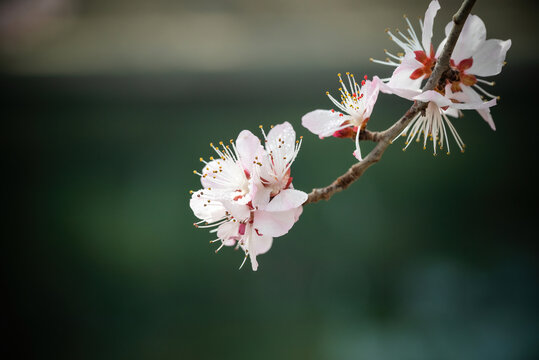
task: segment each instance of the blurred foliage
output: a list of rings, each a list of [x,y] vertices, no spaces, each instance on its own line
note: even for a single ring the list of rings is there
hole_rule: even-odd
[[[12,178],[24,190],[12,212],[22,221],[18,235],[6,244],[8,287],[15,321],[9,325],[11,335],[27,344],[19,353],[40,358],[233,359],[529,359],[537,357],[537,250],[535,228],[537,184],[534,142],[526,139],[538,130],[531,111],[533,92],[516,92],[531,69],[508,66],[495,90],[503,99],[493,112],[498,129],[495,133],[472,111],[454,123],[468,146],[465,154],[433,155],[414,145],[402,154],[403,139],[397,141],[362,179],[330,201],[307,206],[301,218],[289,234],[275,240],[272,250],[259,258],[260,270],[255,274],[247,267],[237,271],[243,255],[226,248],[216,255],[207,232],[193,228],[194,217],[188,207],[189,191],[200,185],[192,170],[200,167],[198,157],[211,155],[209,142],[234,138],[244,127],[256,133],[258,126],[290,121],[305,141],[293,169],[295,187],[305,190],[327,184],[354,163],[352,142],[333,139],[319,140],[300,126],[300,116],[313,108],[330,107],[323,90],[336,88],[333,74],[294,73],[286,74],[181,74],[166,76],[43,77],[3,77],[8,90],[5,111],[9,122],[6,154],[21,168]],[[409,106],[405,101],[382,95],[369,124],[372,129],[386,128]],[[372,144],[363,144],[365,153]]]

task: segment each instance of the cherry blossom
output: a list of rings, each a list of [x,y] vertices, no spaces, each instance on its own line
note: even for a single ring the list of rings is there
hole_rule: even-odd
[[[424,92],[415,96],[411,99],[428,103],[427,107],[424,113],[419,112],[410,122],[400,135],[407,136],[404,151],[414,139],[419,142],[423,135],[423,149],[426,149],[428,136],[432,142],[434,156],[437,152],[437,144],[442,151],[445,142],[447,149],[447,154],[450,155],[449,134],[453,136],[460,150],[464,151],[465,145],[448,116],[458,117],[460,110],[472,109],[481,110],[487,109],[496,103],[495,99],[485,102],[470,95],[469,90],[453,93],[451,89],[451,84],[447,84],[444,95],[437,91],[432,90]]]
[[[479,84],[493,86],[494,82],[483,80],[478,76],[490,76],[500,74],[506,54],[511,45],[511,40],[503,41],[494,39],[486,40],[486,28],[483,22],[478,16],[470,15],[467,19],[451,56],[450,69],[444,76],[446,80],[433,89],[446,98],[447,103],[451,98],[453,105],[441,106],[429,105],[429,118],[436,124],[438,119],[454,130],[446,115],[458,116],[462,113],[458,109],[475,109],[490,126],[495,131],[495,126],[489,108],[497,103],[493,100],[500,98],[485,91]],[[451,21],[445,28],[446,37],[434,53],[434,47],[431,42],[433,31],[434,18],[440,6],[437,0],[432,0],[426,12],[424,23],[420,21],[422,32],[422,38],[420,42],[408,18],[408,36],[397,31],[398,37],[388,30],[389,37],[405,51],[396,55],[386,52],[391,58],[384,61],[370,59],[374,62],[396,67],[390,79],[384,79],[385,83],[381,84],[381,92],[392,93],[410,100],[417,100],[420,93],[422,82],[430,76],[435,65],[437,57],[441,54],[453,25]],[[439,113],[434,117],[433,112],[435,107],[439,109]],[[482,105],[485,97],[492,99]],[[465,144],[457,141],[462,150]],[[430,122],[423,117],[417,117],[425,120],[424,125]],[[409,125],[408,130],[412,130]]]
[[[254,272],[258,267],[257,256],[267,252],[271,247],[274,238],[286,234],[298,219],[302,211],[301,205],[307,200],[307,194],[293,188],[290,168],[299,151],[302,141],[296,141],[294,131],[290,123],[284,123],[272,129],[265,138],[265,147],[260,143],[260,139],[247,130],[241,131],[235,143],[232,139],[229,146],[220,141],[219,146],[210,145],[218,156],[217,160],[210,156],[210,161],[201,160],[205,164],[201,172],[193,171],[200,176],[204,188],[192,193],[190,206],[194,214],[201,220],[194,225],[199,228],[211,228],[210,233],[216,233],[217,238],[209,242],[221,242],[216,252],[225,246],[234,246],[243,250],[246,254],[240,268],[249,256]]]
[[[357,82],[353,74],[346,72],[347,78],[348,88],[343,80],[340,73],[338,74],[339,82],[341,86],[339,89],[341,101],[336,100],[328,91],[326,94],[330,99],[339,111],[331,110],[315,110],[305,114],[302,118],[302,125],[321,138],[332,136],[340,138],[355,138],[356,149],[353,154],[358,160],[362,160],[359,144],[359,135],[361,130],[365,129],[371,115],[379,93],[380,80],[376,75],[371,82],[365,74],[360,86]]]

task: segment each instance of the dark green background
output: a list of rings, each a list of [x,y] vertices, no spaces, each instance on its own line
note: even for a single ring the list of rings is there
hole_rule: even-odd
[[[503,98],[492,111],[498,129],[494,133],[474,111],[453,122],[467,145],[464,155],[456,151],[434,157],[414,144],[403,154],[401,139],[352,187],[328,201],[306,206],[300,220],[288,234],[275,240],[270,252],[259,257],[260,269],[254,274],[248,266],[238,272],[243,255],[228,248],[215,255],[210,233],[192,227],[195,218],[188,207],[189,190],[199,188],[199,179],[191,171],[200,167],[198,157],[211,155],[209,142],[235,138],[243,128],[257,133],[259,123],[267,126],[289,120],[305,140],[292,171],[295,188],[307,191],[327,184],[354,163],[352,141],[332,139],[321,141],[301,126],[300,116],[313,109],[331,106],[323,91],[336,88],[335,72],[348,69],[248,72],[76,75],[2,75],[5,129],[4,154],[13,186],[3,188],[8,210],[4,247],[7,308],[5,326],[9,332],[4,351],[17,350],[17,358],[114,359],[527,359],[538,358],[537,293],[537,259],[536,92],[536,62],[517,61],[507,64],[493,91]],[[406,111],[408,102],[382,94],[368,125],[373,130],[385,129]],[[384,73],[385,67],[360,67],[366,74]],[[364,153],[373,146],[364,142],[361,147]]]

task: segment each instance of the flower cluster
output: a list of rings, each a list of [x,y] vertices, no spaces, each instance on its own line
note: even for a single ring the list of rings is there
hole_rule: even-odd
[[[390,78],[381,80],[375,76],[371,82],[365,78],[359,87],[354,77],[347,72],[349,91],[339,74],[341,101],[337,101],[327,93],[339,111],[331,110],[316,110],[304,115],[302,122],[305,127],[322,138],[327,136],[355,138],[356,146],[354,154],[358,160],[362,160],[359,145],[359,134],[365,127],[372,113],[379,91],[389,94],[394,94],[409,100],[428,102],[426,111],[415,116],[401,134],[407,137],[405,150],[414,138],[418,143],[423,135],[423,148],[426,149],[427,137],[432,141],[434,154],[438,145],[442,150],[445,144],[449,155],[449,133],[453,136],[460,150],[464,151],[465,146],[448,116],[457,117],[462,115],[461,110],[475,109],[494,131],[495,127],[489,108],[494,106],[499,98],[486,91],[481,85],[493,86],[494,82],[486,81],[480,77],[496,75],[500,73],[508,50],[511,45],[511,40],[486,39],[486,29],[484,23],[478,16],[470,15],[467,19],[451,56],[450,69],[443,77],[442,81],[432,90],[423,92],[421,88],[432,73],[438,57],[442,52],[453,25],[451,21],[445,28],[446,38],[441,42],[436,51],[432,42],[434,19],[440,6],[437,0],[432,0],[426,12],[424,21],[420,20],[421,40],[407,17],[405,19],[408,26],[406,33],[387,30],[389,37],[403,50],[395,55],[385,50],[388,57],[385,61],[371,59],[373,62],[396,67]]]
[[[436,49],[432,42],[434,19],[440,7],[438,0],[432,0],[425,14],[424,22],[420,20],[421,40],[406,16],[407,33],[386,31],[389,37],[403,50],[395,55],[385,50],[388,57],[385,61],[370,59],[374,62],[395,67],[391,77],[384,79],[374,76],[370,80],[366,74],[360,81],[350,72],[344,77],[339,73],[339,97],[326,93],[335,108],[311,111],[302,117],[302,125],[322,139],[329,136],[355,139],[355,149],[352,153],[359,161],[363,161],[359,144],[360,134],[365,132],[380,92],[399,96],[409,100],[427,103],[426,108],[410,119],[400,135],[407,136],[404,151],[413,140],[420,142],[423,136],[423,149],[431,140],[434,154],[445,146],[449,155],[449,138],[453,137],[462,152],[465,146],[449,117],[460,117],[463,110],[475,109],[494,131],[496,129],[489,109],[500,99],[483,88],[495,84],[481,78],[500,74],[504,61],[512,40],[486,39],[486,29],[482,20],[474,15],[468,16],[457,42],[451,41],[450,46],[455,45],[448,68],[432,90],[423,91],[422,87],[432,75],[440,55],[448,53],[449,49],[443,50],[454,26],[452,21],[445,28],[446,37]],[[246,253],[240,269],[249,257],[254,271],[258,268],[257,256],[270,250],[274,238],[286,234],[302,214],[302,206],[308,198],[307,194],[294,188],[292,184],[291,167],[301,147],[301,137],[297,141],[295,132],[289,122],[272,127],[267,136],[261,125],[264,142],[247,130],[242,131],[235,142],[231,139],[229,144],[210,145],[217,154],[216,158],[210,157],[208,162],[200,158],[204,164],[203,170],[193,172],[200,176],[203,189],[191,193],[190,207],[200,221],[194,224],[197,228],[210,228],[217,237],[209,243],[219,243],[216,253],[225,246],[240,248]],[[384,146],[388,145],[390,139],[384,134]]]
[[[216,234],[217,238],[211,241],[220,244],[216,252],[226,245],[241,249],[246,253],[240,269],[249,256],[253,271],[258,269],[257,255],[263,254],[270,249],[274,238],[286,234],[297,220],[302,212],[302,205],[307,199],[307,194],[293,188],[290,168],[298,153],[301,145],[301,138],[297,141],[295,132],[290,123],[286,122],[272,128],[267,135],[260,126],[264,139],[264,145],[249,131],[245,130],[240,133],[236,141],[230,140],[230,145],[220,142],[218,146],[210,145],[217,154],[217,158],[210,157],[208,161],[200,159],[204,164],[202,172],[193,171],[200,176],[203,189],[191,193],[190,207],[200,221],[194,224],[197,228],[211,228],[210,232]]]

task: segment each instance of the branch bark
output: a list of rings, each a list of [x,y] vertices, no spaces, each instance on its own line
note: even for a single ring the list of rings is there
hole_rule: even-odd
[[[355,164],[349,168],[347,172],[340,176],[331,184],[323,188],[315,188],[309,193],[308,198],[304,205],[322,200],[329,200],[334,194],[347,188],[354,182],[359,179],[368,168],[379,161],[385,151],[391,143],[394,138],[398,136],[416,115],[427,108],[428,103],[420,102],[416,101],[410,108],[394,125],[382,132],[371,132],[367,130],[360,135],[360,140],[367,140],[377,142],[375,147],[362,161]],[[476,0],[464,0],[461,6],[453,17],[453,27],[448,37],[442,52],[438,59],[431,75],[422,90],[425,91],[434,89],[441,81],[445,79],[445,74],[450,68],[450,58],[461,32],[465,22]]]

